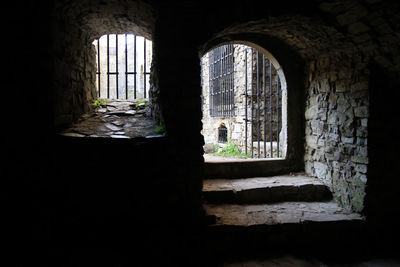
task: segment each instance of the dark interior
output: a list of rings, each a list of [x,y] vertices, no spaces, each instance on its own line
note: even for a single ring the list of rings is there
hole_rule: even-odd
[[[396,245],[400,239],[398,224],[400,197],[397,167],[399,144],[397,107],[400,67],[400,15],[399,2],[387,0],[243,1],[206,1],[104,0],[58,1],[47,0],[10,4],[3,13],[15,14],[4,22],[7,49],[3,90],[6,94],[2,135],[2,205],[3,241],[17,266],[41,264],[52,266],[100,265],[113,266],[140,266],[172,264],[186,266],[211,266],[228,260],[269,257],[285,254],[347,263],[368,258],[398,256]],[[350,179],[339,180],[347,174],[345,168],[340,168],[337,180],[332,177],[332,186],[344,205],[366,216],[364,227],[355,229],[358,235],[348,237],[338,224],[331,233],[324,232],[324,227],[316,226],[313,236],[305,236],[288,226],[276,230],[284,234],[273,243],[247,234],[246,239],[235,239],[235,231],[220,237],[232,241],[229,249],[215,250],[206,244],[214,237],[208,230],[209,219],[202,210],[202,182],[204,175],[200,68],[200,57],[215,46],[233,41],[251,42],[265,48],[275,56],[283,67],[292,91],[287,103],[295,117],[288,117],[288,131],[293,133],[288,141],[289,155],[284,165],[238,165],[234,168],[241,170],[271,168],[270,174],[304,171],[311,175],[319,175],[311,166],[322,160],[317,154],[329,159],[328,142],[315,148],[310,145],[307,112],[315,99],[329,103],[326,107],[327,121],[333,118],[337,104],[332,100],[336,94],[344,94],[357,112],[367,112],[368,128],[361,133],[360,119],[348,124],[337,124],[341,135],[348,129],[355,138],[362,137],[368,148],[367,163],[353,156],[344,156],[334,160],[345,167],[347,163],[367,165],[366,184],[362,186]],[[167,134],[163,137],[124,140],[95,138],[70,138],[59,136],[57,132],[91,110],[91,104],[95,97],[95,56],[91,42],[105,33],[135,33],[153,40],[150,99],[153,119],[164,122]],[[346,144],[343,138],[332,147],[340,149]],[[365,104],[369,109],[356,109]],[[355,151],[361,146],[354,141]],[[329,129],[323,128],[327,137]]]

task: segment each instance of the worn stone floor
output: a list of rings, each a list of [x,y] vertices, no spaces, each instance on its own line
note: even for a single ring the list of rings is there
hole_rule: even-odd
[[[157,129],[157,123],[146,115],[147,103],[140,103],[139,101],[123,100],[108,99],[105,106],[97,109],[91,113],[85,114],[75,123],[68,128],[60,132],[60,135],[74,137],[86,137],[121,138],[154,137],[163,135]]]

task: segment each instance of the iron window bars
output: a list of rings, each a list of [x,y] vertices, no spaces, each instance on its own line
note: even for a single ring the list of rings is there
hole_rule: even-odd
[[[271,62],[264,54],[260,53],[255,49],[245,49],[245,111],[245,154],[254,157],[274,158],[275,157],[279,158],[282,154],[280,151],[280,133],[282,126],[281,120],[282,100],[282,90],[279,76]],[[250,72],[248,69],[248,61],[250,62]],[[250,140],[248,134],[250,126]],[[250,141],[250,151],[248,151],[249,142]],[[248,82],[248,76],[250,76],[250,82]],[[260,142],[264,143],[262,148]],[[250,54],[250,60],[247,59]]]
[[[210,116],[215,117],[225,117],[234,116],[234,69],[233,44],[220,46],[214,49],[209,53],[209,86]]]
[[[228,129],[224,126],[220,126],[218,129],[218,142],[221,143],[227,143],[228,139]]]
[[[143,74],[143,91],[140,95],[144,98],[148,98],[147,87],[147,76],[151,74],[148,70],[147,45],[150,41],[141,36],[143,43],[142,45],[143,49],[143,53],[138,53],[137,35],[131,34],[124,34],[124,70],[125,78],[123,83],[119,85],[119,75],[122,75],[118,67],[119,51],[119,34],[107,34],[106,37],[107,42],[106,45],[106,60],[107,64],[106,69],[106,89],[101,81],[101,51],[100,38],[94,41],[96,49],[97,65],[97,72],[96,72],[98,96],[100,98],[110,98],[112,93],[110,84],[111,78],[115,79],[115,88],[114,97],[118,99],[122,98],[129,99],[137,99],[139,95],[139,90],[137,83],[137,76],[141,74],[137,71],[138,61],[138,54],[143,54],[143,65],[141,73]],[[133,75],[133,92],[129,95],[129,79]],[[128,37],[133,39],[133,50],[128,45]],[[111,38],[115,39],[115,47],[111,47],[110,40]],[[133,59],[133,71],[129,71],[129,64]],[[111,57],[115,55],[115,65]],[[116,70],[111,72],[111,66]],[[133,51],[133,56],[129,57],[129,56]],[[102,95],[102,91],[105,92],[106,95]]]

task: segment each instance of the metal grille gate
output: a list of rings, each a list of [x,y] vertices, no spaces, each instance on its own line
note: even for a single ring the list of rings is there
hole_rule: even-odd
[[[152,43],[143,37],[132,34],[126,34],[122,35],[116,34],[105,34],[106,41],[105,48],[106,52],[105,59],[100,55],[104,54],[101,48],[100,40],[103,36],[93,42],[96,48],[97,66],[96,79],[99,98],[114,98],[119,99],[123,98],[127,99],[148,98],[148,80],[147,76],[150,75],[148,53],[151,54],[151,51],[147,45]],[[106,74],[106,83],[102,82],[102,75]],[[138,38],[141,42],[140,47],[142,51],[138,51]],[[138,75],[141,80],[141,87],[138,86]],[[104,60],[107,62],[105,69],[103,66]],[[115,86],[110,85],[112,79],[114,82]],[[115,43],[111,44],[111,39],[115,39]],[[123,51],[118,51],[121,46]],[[118,67],[123,64],[123,69]],[[140,71],[138,71],[138,64],[140,67]],[[119,62],[119,59],[123,61],[123,63]],[[124,75],[123,79],[120,75]]]
[[[283,156],[280,147],[280,133],[282,129],[281,117],[282,103],[282,91],[281,84],[278,73],[272,64],[270,59],[266,58],[264,54],[253,48],[247,48],[245,54],[245,100],[245,107],[246,111],[245,116],[245,154],[252,157],[263,158],[278,158]]]
[[[210,52],[209,67],[209,71],[210,99],[209,97],[210,105],[210,116],[214,117],[223,116],[225,117],[234,116],[234,69],[233,44],[220,46],[214,49]]]

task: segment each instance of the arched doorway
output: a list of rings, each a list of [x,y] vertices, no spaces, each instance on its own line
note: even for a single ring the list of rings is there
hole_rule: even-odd
[[[203,117],[203,134],[205,141],[205,159],[223,159],[221,157],[233,159],[252,159],[256,158],[271,159],[284,159],[286,155],[287,125],[287,95],[286,80],[282,69],[277,60],[266,50],[253,44],[236,42],[218,46],[206,53],[201,59],[202,75]],[[222,123],[226,128],[227,142],[219,143],[219,127]]]

